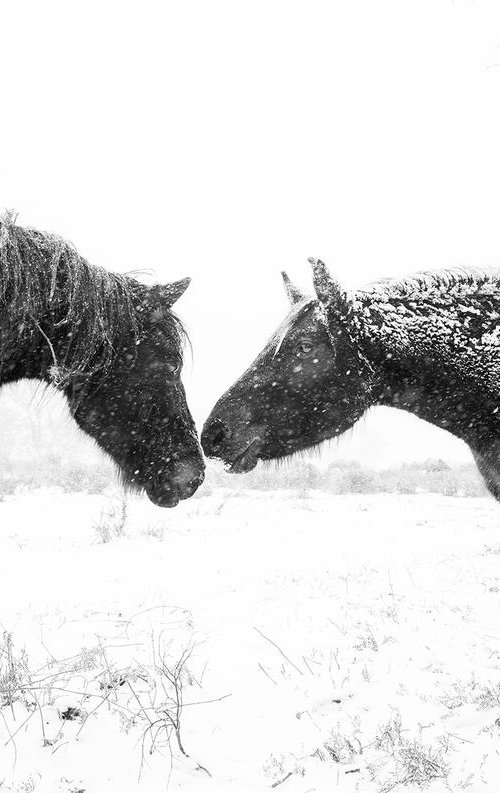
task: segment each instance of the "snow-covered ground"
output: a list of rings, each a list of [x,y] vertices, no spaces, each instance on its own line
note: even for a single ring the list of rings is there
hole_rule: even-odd
[[[0,504],[0,621],[5,632],[0,643],[0,790],[46,793],[127,793],[131,791],[262,791],[275,788],[284,793],[411,790],[496,790],[500,776],[500,507],[492,500],[434,496],[348,495],[206,491],[172,511],[160,511],[141,498],[129,498],[125,512],[118,492],[102,497],[45,490],[7,496]]]

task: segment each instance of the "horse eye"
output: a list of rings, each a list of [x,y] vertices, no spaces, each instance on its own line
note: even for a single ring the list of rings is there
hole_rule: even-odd
[[[301,356],[308,355],[312,351],[313,345],[311,341],[307,339],[303,339],[296,345],[295,352],[296,356]]]
[[[179,374],[181,366],[180,361],[176,361],[178,362],[169,362],[167,365],[167,369],[169,373],[169,374],[174,376],[178,374]]]

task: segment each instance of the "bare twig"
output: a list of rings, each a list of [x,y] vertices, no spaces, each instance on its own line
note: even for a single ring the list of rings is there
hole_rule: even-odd
[[[294,771],[291,771],[286,774],[286,776],[279,780],[273,783],[272,782],[271,788],[275,788],[282,784],[294,774]]]
[[[258,663],[258,666],[261,670],[271,681],[274,685],[277,685],[277,683],[271,676],[267,671],[262,665],[261,663]]]
[[[303,671],[292,661],[290,659],[276,643],[264,634],[258,628],[254,626],[254,630],[267,641],[274,646],[290,665],[303,677]]]

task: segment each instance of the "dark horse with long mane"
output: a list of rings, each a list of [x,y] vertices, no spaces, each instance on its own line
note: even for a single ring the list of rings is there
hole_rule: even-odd
[[[145,490],[153,504],[169,507],[192,495],[203,480],[204,462],[180,377],[185,331],[171,308],[188,286],[189,278],[167,285],[146,286],[127,276],[115,274],[89,264],[66,242],[56,236],[15,225],[13,216],[8,213],[0,219],[0,386],[24,378],[37,378],[54,385],[66,395],[71,412],[79,426],[115,461],[126,485]]]
[[[235,472],[251,471],[259,458],[266,460],[280,458],[337,436],[352,426],[371,405],[386,405],[404,409],[456,435],[468,444],[490,491],[500,501],[500,274],[463,270],[427,273],[399,280],[383,280],[350,295],[342,290],[321,261],[311,259],[316,298],[306,297],[283,275],[292,310],[255,362],[216,404],[202,432],[202,445],[207,456],[221,459]]]

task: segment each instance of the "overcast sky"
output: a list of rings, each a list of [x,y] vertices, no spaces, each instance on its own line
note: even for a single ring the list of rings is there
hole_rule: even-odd
[[[203,2],[23,2],[1,3],[0,205],[17,208],[22,223],[57,232],[71,240],[90,261],[118,271],[153,268],[162,282],[189,275],[194,281],[177,309],[190,329],[195,355],[184,376],[198,421],[258,351],[287,309],[278,273],[284,268],[305,287],[310,282],[306,257],[320,256],[349,288],[383,276],[455,264],[500,265],[500,6],[499,2],[435,0],[323,2],[219,1]],[[410,442],[421,443],[418,431],[408,424]]]

